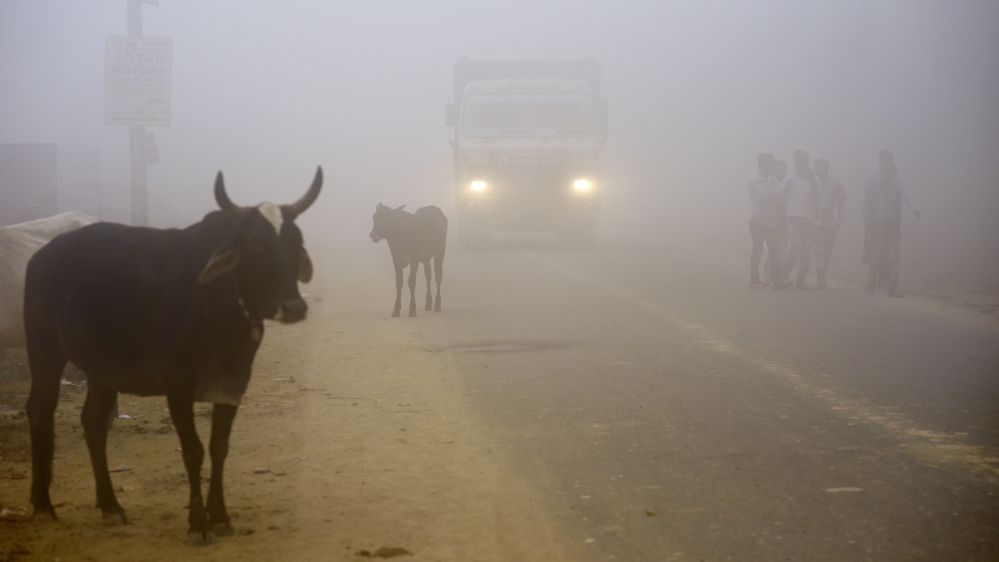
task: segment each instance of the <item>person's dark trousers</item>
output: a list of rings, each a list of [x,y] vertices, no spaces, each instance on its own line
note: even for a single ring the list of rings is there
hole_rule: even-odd
[[[896,236],[874,235],[871,242],[871,258],[869,266],[869,274],[867,288],[867,292],[873,292],[878,284],[879,272],[883,276],[887,271],[887,287],[889,292],[893,293],[897,290],[899,273],[900,239]]]
[[[822,224],[817,227],[817,237],[815,248],[817,265],[816,272],[819,286],[825,286],[828,270],[831,260],[832,251],[835,244],[840,224],[834,223],[832,224]]]
[[[804,285],[812,256],[812,231],[814,227],[814,221],[805,217],[788,217],[788,237],[789,247],[788,262],[783,266],[788,278],[797,261],[798,265],[796,283],[796,288]]]
[[[750,284],[762,284],[759,275],[759,266],[765,243],[769,254],[773,271],[782,271],[781,264],[779,246],[779,233],[777,228],[770,228],[751,222],[750,225],[750,232],[753,242],[753,247],[751,255],[751,269]]]

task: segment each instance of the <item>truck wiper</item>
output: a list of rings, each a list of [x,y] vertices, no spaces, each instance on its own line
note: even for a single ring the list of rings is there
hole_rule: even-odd
[[[531,133],[536,133],[536,130],[524,129],[519,130],[503,130],[498,132],[502,136],[510,136],[515,135],[522,136],[526,135],[535,136],[537,135],[531,135]]]

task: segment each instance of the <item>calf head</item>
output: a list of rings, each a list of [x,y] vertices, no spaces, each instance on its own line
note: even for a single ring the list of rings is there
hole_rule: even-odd
[[[373,228],[370,234],[372,241],[376,243],[392,234],[399,215],[404,212],[403,210],[406,205],[393,209],[380,203],[376,207],[376,211],[373,216]]]
[[[230,270],[234,273],[236,285],[246,313],[252,321],[266,318],[288,323],[304,320],[308,309],[298,290],[298,282],[310,282],[313,272],[312,262],[303,245],[303,237],[294,220],[314,202],[320,193],[323,177],[321,166],[317,171],[313,182],[304,196],[295,203],[280,206],[265,202],[255,207],[239,207],[227,197],[221,171],[215,181],[215,198],[221,210],[236,219],[237,226],[227,240],[215,250],[199,277],[199,282],[206,285]]]

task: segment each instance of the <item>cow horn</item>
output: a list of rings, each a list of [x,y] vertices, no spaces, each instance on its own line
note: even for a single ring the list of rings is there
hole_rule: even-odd
[[[239,214],[240,208],[235,205],[229,198],[226,192],[224,184],[223,175],[221,171],[219,171],[215,182],[214,191],[215,198],[221,210],[222,210],[228,213]]]
[[[321,166],[319,166],[314,179],[306,194],[300,199],[287,207],[297,216],[300,215],[312,205],[319,195],[323,180],[323,174]]]

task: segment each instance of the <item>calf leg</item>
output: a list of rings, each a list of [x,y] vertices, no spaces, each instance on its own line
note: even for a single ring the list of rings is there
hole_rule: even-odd
[[[31,500],[36,518],[45,514],[56,520],[56,515],[50,499],[49,488],[52,478],[52,467],[54,452],[54,416],[59,396],[61,375],[66,361],[60,354],[51,352],[42,345],[34,343],[29,337],[28,351],[32,382],[26,408],[30,429],[32,464]]]
[[[223,404],[215,404],[213,410],[211,435],[209,447],[211,462],[211,481],[207,498],[206,507],[212,531],[217,536],[226,536],[235,534],[225,507],[223,481],[224,466],[228,450],[231,428],[238,406]]]
[[[207,545],[213,543],[213,536],[208,522],[201,492],[200,479],[200,473],[204,456],[204,450],[197,433],[194,421],[193,404],[193,398],[186,396],[178,396],[171,394],[168,398],[168,406],[173,422],[181,443],[183,459],[188,477],[190,490],[189,515],[188,519],[189,525],[188,536],[191,543],[195,545]]]
[[[416,276],[420,261],[413,259],[410,264],[410,271],[408,279],[408,285],[410,290],[411,296],[409,311],[409,317],[416,317],[415,291],[416,283]]]
[[[107,460],[106,447],[109,424],[109,416],[115,407],[117,394],[115,390],[105,388],[95,384],[91,376],[88,386],[87,394],[81,415],[81,420],[94,474],[97,497],[97,506],[101,509],[106,525],[127,524],[128,520],[116,498],[109,473]]]
[[[440,289],[443,271],[442,267],[443,257],[443,252],[434,257],[434,264],[436,284],[436,297],[434,307],[435,312],[441,312],[441,300]]]
[[[404,265],[400,261],[394,260],[397,294],[393,313],[393,317],[397,317],[400,316],[401,308],[401,292],[403,284],[403,269]]]
[[[423,266],[425,275],[427,293],[426,294],[426,298],[425,311],[431,311],[433,303],[431,287],[431,277],[432,275],[430,259],[429,258],[423,262]]]

